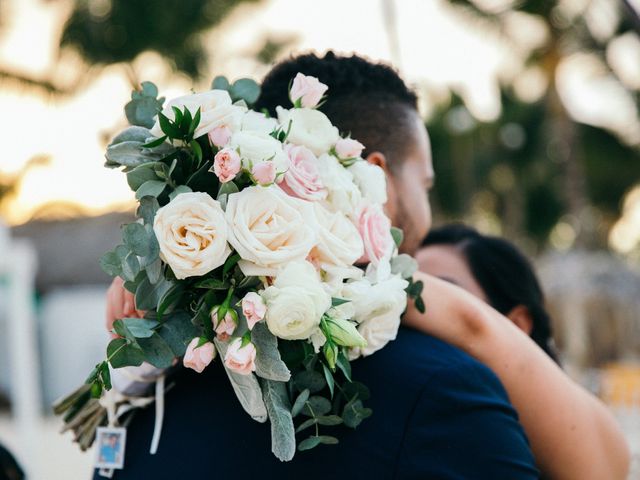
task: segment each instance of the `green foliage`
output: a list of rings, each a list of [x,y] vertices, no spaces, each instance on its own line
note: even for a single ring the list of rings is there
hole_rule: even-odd
[[[160,3],[143,0],[111,0],[98,7],[92,2],[76,0],[73,12],[64,27],[61,42],[61,46],[72,48],[80,53],[86,61],[92,64],[108,64],[133,61],[137,56],[146,51],[155,51],[172,63],[176,69],[194,77],[207,73],[208,65],[203,33],[219,24],[238,4],[253,0],[165,0]]]
[[[285,383],[266,379],[261,380],[264,402],[266,406],[271,426],[272,451],[277,458],[282,461],[288,461],[292,459],[295,454],[296,444],[294,426],[286,387]]]
[[[391,227],[390,232],[396,246],[397,247],[399,248],[404,238],[404,234],[402,230],[402,229],[395,227]]]
[[[285,363],[282,360],[278,348],[278,343],[277,339],[268,329],[265,323],[257,323],[251,332],[251,339],[256,347],[256,357],[255,362],[257,375],[262,378],[275,381],[286,382],[290,380],[291,374]]]
[[[133,90],[131,97],[131,101],[125,105],[125,114],[130,124],[148,128],[151,128],[155,122],[155,117],[162,108],[165,98],[157,98],[158,92],[157,87],[151,82],[146,81],[141,83],[141,90]],[[155,141],[150,144],[145,146],[149,148],[162,143],[162,141],[157,142]]]
[[[238,79],[231,85],[225,76],[216,76],[212,82],[211,87],[213,89],[226,90],[229,94],[234,102],[243,101],[250,107],[258,98],[260,94],[260,85],[252,79],[244,78]]]

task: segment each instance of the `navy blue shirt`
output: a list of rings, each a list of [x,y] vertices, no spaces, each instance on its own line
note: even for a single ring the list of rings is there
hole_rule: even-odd
[[[374,413],[355,430],[333,427],[325,432],[340,438],[340,445],[320,446],[310,451],[298,452],[292,462],[281,463],[270,452],[270,424],[260,424],[251,419],[240,406],[218,359],[201,374],[185,369],[177,375],[175,386],[166,394],[164,425],[157,455],[149,455],[155,412],[153,406],[139,411],[129,426],[124,470],[115,472],[114,479],[238,478],[357,479],[537,479],[538,473],[527,439],[504,389],[492,371],[463,352],[431,336],[402,327],[396,340],[372,356],[353,362],[353,378],[366,384],[371,389],[371,398],[365,403]]]

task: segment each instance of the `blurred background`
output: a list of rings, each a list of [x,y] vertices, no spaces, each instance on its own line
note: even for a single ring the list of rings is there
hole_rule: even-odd
[[[536,262],[554,319],[555,339],[568,372],[608,403],[624,427],[635,455],[633,478],[640,478],[640,114],[640,0],[324,0],[145,0],[0,0],[0,216],[5,226],[0,225],[0,442],[11,448],[33,479],[87,479],[93,458],[59,435],[60,422],[50,416],[50,403],[82,382],[93,364],[102,359],[106,337],[103,327],[104,293],[109,280],[98,267],[97,259],[120,241],[119,225],[131,219],[135,201],[123,174],[103,168],[103,152],[110,138],[127,124],[122,110],[133,89],[143,80],[153,81],[167,98],[208,88],[214,75],[260,79],[275,62],[294,53],[332,49],[392,63],[420,94],[422,112],[431,136],[437,180],[432,196],[436,225],[461,219],[484,232],[506,236],[527,252]]]

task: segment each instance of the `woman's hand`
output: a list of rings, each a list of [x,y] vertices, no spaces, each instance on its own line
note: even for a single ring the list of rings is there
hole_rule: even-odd
[[[123,281],[120,277],[115,277],[107,291],[105,327],[114,337],[118,336],[112,332],[113,324],[116,319],[127,318],[144,318],[145,311],[137,310],[135,304],[135,296],[124,288]]]

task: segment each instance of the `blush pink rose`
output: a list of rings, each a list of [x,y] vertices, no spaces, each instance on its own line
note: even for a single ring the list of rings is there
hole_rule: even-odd
[[[221,148],[228,144],[231,138],[233,132],[228,126],[224,125],[212,129],[208,134],[209,139],[211,144],[219,148]]]
[[[207,342],[198,347],[198,344],[201,338],[197,337],[192,339],[188,346],[183,359],[183,365],[194,370],[199,373],[203,371],[205,367],[209,365],[215,356],[215,348],[212,342]]]
[[[364,145],[356,140],[349,138],[342,138],[336,142],[335,149],[337,156],[341,159],[349,159],[359,157],[364,149]]]
[[[365,262],[369,261],[377,265],[382,258],[390,256],[393,250],[394,244],[393,238],[390,231],[391,227],[391,223],[378,204],[369,204],[362,207],[358,215],[357,227],[363,241],[364,247],[364,255],[360,258],[359,262]]]
[[[328,193],[321,180],[318,170],[318,160],[314,154],[307,148],[303,146],[286,145],[285,150],[289,158],[289,166],[283,177],[280,187],[290,195],[299,198],[310,201],[315,201],[325,199]]]
[[[298,100],[301,106],[307,108],[313,108],[318,105],[322,97],[329,87],[322,83],[315,77],[305,75],[299,72],[294,79],[292,85],[290,92],[290,99],[295,106]]]
[[[257,164],[253,166],[252,171],[252,176],[255,182],[260,185],[265,186],[272,184],[275,180],[276,176],[276,167],[274,162],[269,161],[265,161]]]
[[[214,160],[213,170],[215,174],[222,183],[225,183],[233,180],[241,169],[241,161],[240,157],[236,151],[228,148],[224,148],[215,155]]]
[[[265,317],[266,311],[266,306],[261,296],[255,292],[248,292],[242,300],[242,310],[244,315],[247,320],[249,330],[252,330],[255,325]]]
[[[236,338],[229,344],[224,361],[225,365],[234,372],[244,375],[248,375],[255,370],[256,347],[250,342],[243,346],[242,345],[243,341],[242,338]]]
[[[237,326],[237,324],[231,313],[227,312],[221,322],[218,318],[218,313],[217,311],[212,314],[212,320],[217,339],[221,341],[227,341],[233,334]]]

